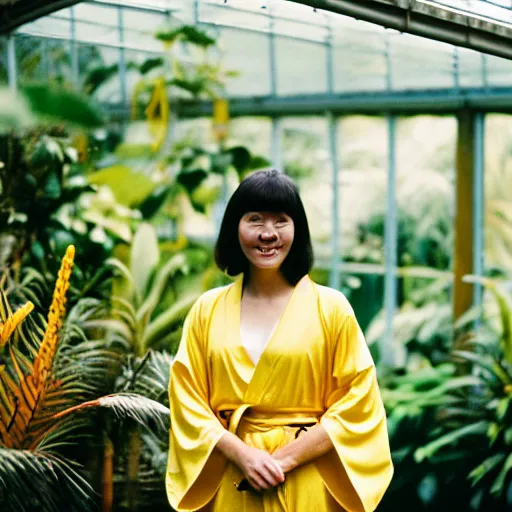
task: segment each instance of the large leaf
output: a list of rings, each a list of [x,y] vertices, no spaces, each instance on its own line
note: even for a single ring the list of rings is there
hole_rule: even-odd
[[[146,199],[152,192],[155,189],[156,185],[150,178],[139,172],[134,171],[128,167],[121,165],[116,165],[101,170],[89,175],[88,178],[89,183],[99,185],[105,185],[109,186],[113,193],[117,202],[126,206],[131,207],[138,205]]]
[[[510,298],[499,286],[496,282],[490,279],[486,278],[471,276],[467,276],[464,281],[467,282],[480,283],[493,294],[498,304],[499,308],[502,327],[502,335],[501,342],[503,353],[509,364],[512,364],[512,306]]]
[[[147,316],[149,317],[158,304],[167,285],[168,280],[179,271],[185,271],[187,268],[185,254],[179,253],[170,258],[159,270],[156,275],[154,280],[152,289],[148,294],[147,298],[137,312],[137,321],[140,322]]]
[[[479,421],[479,422],[462,427],[452,431],[440,437],[434,441],[422,447],[417,449],[414,455],[415,460],[419,463],[434,456],[439,449],[456,442],[462,438],[472,436],[485,436],[488,429],[488,421]]]
[[[156,232],[150,224],[146,223],[141,223],[135,235],[131,249],[131,258],[130,267],[136,291],[140,301],[145,295],[149,280],[160,259],[160,254]]]
[[[130,418],[136,421],[143,426],[148,426],[148,423],[153,423],[164,429],[169,419],[170,412],[168,408],[162,404],[146,397],[132,393],[119,393],[98,398],[78,405],[59,413],[53,417],[57,419],[82,410],[92,408],[106,408],[112,410],[116,416],[122,419]]]
[[[68,90],[61,88],[61,89],[41,84],[34,84],[23,87],[23,93],[34,113],[41,117],[62,122],[70,123],[85,128],[96,128],[101,127],[104,123],[103,119],[98,110],[92,107],[90,103],[81,96]]]
[[[73,468],[69,462],[50,453],[45,452],[16,450],[0,448],[0,502],[3,510],[20,512],[38,510],[42,512],[52,512],[59,510],[91,511],[93,505],[93,490],[85,479]]]
[[[210,37],[204,32],[193,26],[186,26],[186,25],[173,30],[160,31],[155,34],[156,38],[164,42],[172,44],[178,39],[180,39],[204,48],[208,47],[215,44],[215,40]]]
[[[144,349],[150,348],[153,344],[157,342],[167,334],[171,328],[184,318],[198,297],[198,295],[190,295],[178,301],[171,307],[157,317],[147,328],[143,337],[142,344]]]

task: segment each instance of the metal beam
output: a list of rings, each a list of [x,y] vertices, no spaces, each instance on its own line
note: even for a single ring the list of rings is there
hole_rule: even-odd
[[[282,119],[274,116],[271,120],[272,124],[271,131],[271,151],[272,167],[280,172],[284,172],[284,165],[282,147]]]
[[[81,0],[53,0],[49,1],[33,0],[24,0],[16,2],[12,5],[8,5],[0,6],[0,35],[4,35],[8,34],[20,26],[57,11],[71,6],[81,2]]]
[[[327,112],[327,116],[329,136],[329,155],[331,167],[332,181],[332,209],[331,218],[332,222],[331,233],[331,261],[329,277],[329,287],[336,289],[340,289],[341,268],[339,263],[342,261],[340,242],[341,235],[339,214],[340,194],[340,187],[338,161],[338,120],[331,112]]]
[[[400,0],[289,0],[298,3],[352,17],[388,28],[471,49],[481,52],[505,58],[512,59],[512,27],[492,20],[470,15],[448,8],[421,1]]]
[[[318,94],[277,97],[266,96],[243,98],[230,97],[230,114],[234,117],[257,114],[264,116],[323,115],[327,110],[337,114],[365,114],[384,115],[390,112],[398,114],[453,114],[465,108],[489,112],[512,113],[512,87],[501,88],[447,89],[411,91],[377,91],[365,93]],[[212,104],[208,101],[195,102],[185,101],[179,105],[181,117],[198,117],[212,115]]]
[[[455,321],[473,305],[473,290],[472,285],[463,282],[463,276],[473,273],[474,269],[474,203],[473,199],[475,195],[473,174],[475,167],[475,113],[463,109],[458,116],[458,132],[456,158],[456,208],[454,228],[454,239],[453,268],[454,276],[452,296],[453,304],[453,320]]]
[[[485,121],[484,115],[480,112],[475,114],[474,119],[474,154],[473,177],[473,274],[477,276],[483,276],[485,267],[484,254],[484,187],[485,183],[484,176],[484,161]],[[482,303],[482,286],[477,284],[473,289],[473,304],[479,307]]]
[[[17,74],[16,59],[15,44],[15,40],[14,33],[7,38],[7,71],[9,87],[14,92],[17,88]]]
[[[395,349],[393,341],[393,319],[396,313],[397,301],[397,278],[396,274],[397,264],[397,238],[398,234],[397,221],[396,178],[396,118],[392,115],[388,115],[387,119],[388,135],[388,145],[387,192],[386,196],[387,200],[385,227],[385,292],[384,294],[386,319],[385,334],[379,347],[380,359],[381,364],[385,367],[394,367],[396,363],[395,358]]]

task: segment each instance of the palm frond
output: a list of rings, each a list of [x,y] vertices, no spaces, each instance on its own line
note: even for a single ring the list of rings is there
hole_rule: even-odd
[[[43,338],[33,364],[25,358],[11,346],[9,351],[10,359],[10,365],[0,373],[0,395],[4,399],[0,404],[0,444],[5,447],[12,448],[25,448],[37,444],[37,440],[44,434],[45,425],[40,423],[42,411],[44,415],[44,399],[47,388],[56,386],[52,373],[54,360],[57,352],[59,337],[59,331],[62,325],[62,319],[65,313],[66,295],[69,284],[74,255],[74,246],[69,246],[63,259],[55,288],[47,325]],[[31,428],[39,420],[39,429]],[[33,340],[36,335],[32,334]],[[6,310],[11,309],[7,306]]]
[[[15,450],[0,448],[0,501],[3,510],[21,512],[37,509],[41,512],[52,512],[62,509],[62,504],[66,503],[68,511],[91,511],[93,490],[84,478],[73,467],[70,462],[49,452],[37,451]]]
[[[85,402],[58,413],[53,416],[54,420],[61,418],[77,411],[92,407],[97,408],[97,407],[106,408],[112,410],[117,417],[121,419],[125,419],[129,418],[136,421],[141,425],[146,427],[149,423],[153,423],[163,429],[167,429],[170,412],[168,408],[162,404],[141,395],[130,393],[120,393],[118,394],[108,395],[91,401]]]

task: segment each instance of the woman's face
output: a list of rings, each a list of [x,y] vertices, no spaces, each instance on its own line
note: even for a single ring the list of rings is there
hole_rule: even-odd
[[[238,231],[240,244],[241,248],[251,265],[258,268],[265,269],[279,269],[282,264],[288,255],[294,239],[294,224],[292,219],[286,213],[272,212],[248,212],[241,218]]]

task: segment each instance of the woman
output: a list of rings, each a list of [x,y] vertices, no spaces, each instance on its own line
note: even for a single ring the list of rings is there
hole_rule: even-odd
[[[384,411],[378,388],[373,361],[349,303],[340,292],[313,283],[308,276],[313,260],[309,230],[304,208],[294,184],[288,177],[275,171],[260,171],[243,180],[227,205],[216,248],[216,262],[221,269],[238,278],[233,284],[206,292],[195,304],[187,317],[179,350],[171,369],[170,388],[171,432],[166,486],[170,503],[176,510],[294,512],[369,512],[375,509],[390,482],[393,473]]]

